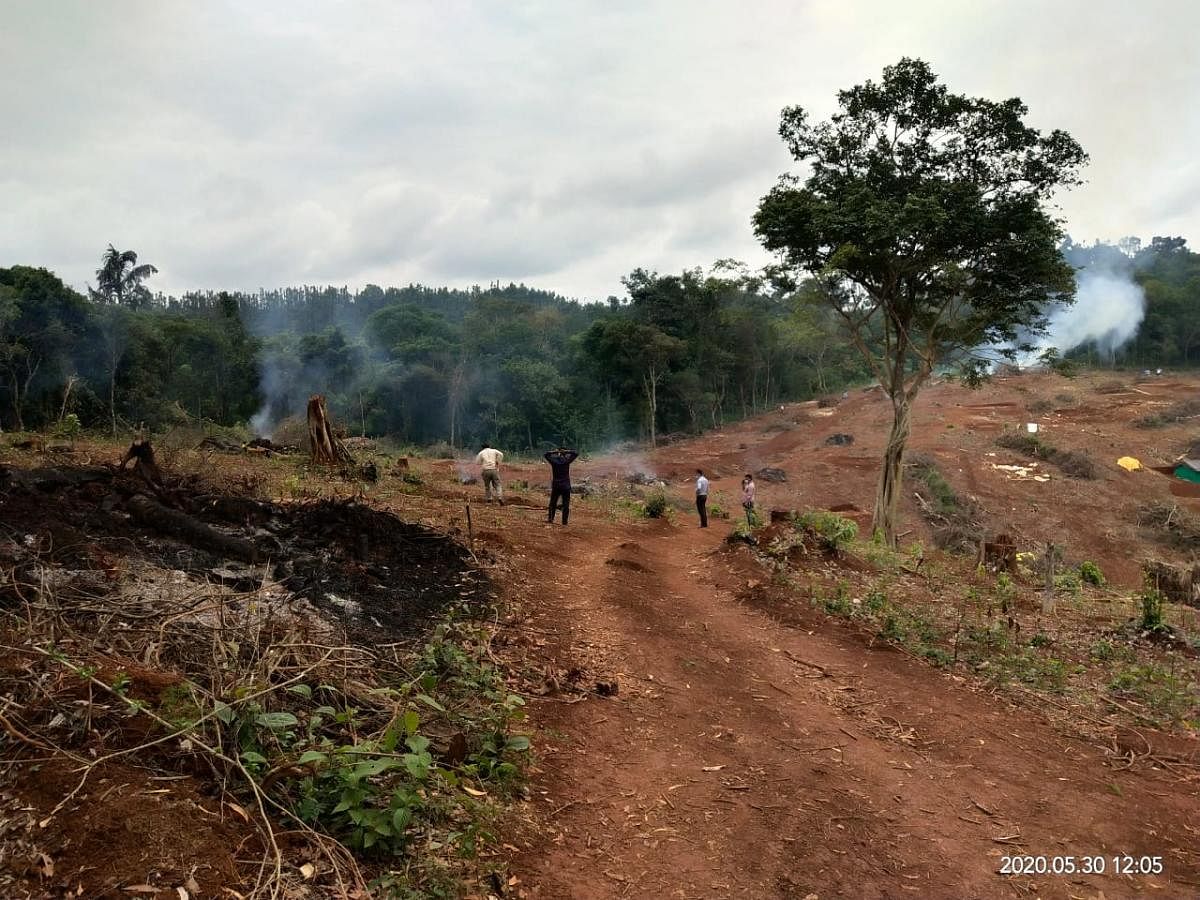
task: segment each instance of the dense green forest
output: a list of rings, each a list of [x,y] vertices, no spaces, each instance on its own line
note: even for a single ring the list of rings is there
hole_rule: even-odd
[[[261,434],[301,411],[310,393],[326,393],[334,416],[350,431],[424,444],[446,441],[461,447],[486,439],[516,450],[565,441],[592,448],[623,439],[659,440],[665,434],[699,431],[788,400],[811,397],[866,378],[862,363],[824,307],[809,301],[814,283],[797,286],[726,262],[669,276],[637,269],[624,279],[625,295],[585,304],[520,284],[459,289],[421,287],[349,289],[309,286],[254,293],[194,292],[176,298],[150,292],[154,268],[110,247],[86,297],[45,269],[20,266],[0,270],[0,425],[7,429],[57,428],[73,414],[83,427],[109,430],[144,423],[157,429],[198,419],[225,425],[245,423]],[[1075,266],[1102,266],[1129,274],[1146,292],[1146,318],[1131,341],[1103,359],[1086,343],[1070,355],[1085,360],[1132,367],[1200,365],[1200,257],[1180,238],[1156,238],[1146,247],[1128,239],[1119,246],[1066,244],[1064,254]]]
[[[663,276],[637,269],[625,279],[626,296],[591,305],[520,285],[452,289],[299,287],[253,294],[197,292],[177,298],[150,294],[153,270],[110,248],[96,288],[83,297],[43,268],[0,268],[0,422],[8,429],[52,427],[73,412],[84,427],[113,429],[142,422],[157,429],[191,420],[248,425],[264,434],[285,417],[302,413],[309,394],[325,393],[335,418],[354,434],[387,435],[420,445],[444,441],[463,447],[486,438],[510,448],[536,448],[563,440],[591,448],[619,439],[655,439],[666,433],[701,430],[779,402],[832,389],[862,376],[855,354],[840,343],[829,315],[803,304],[803,294],[727,265]]]

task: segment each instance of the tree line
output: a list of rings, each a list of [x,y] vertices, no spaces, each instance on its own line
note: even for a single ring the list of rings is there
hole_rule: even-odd
[[[458,447],[486,440],[517,449],[567,442],[590,448],[625,439],[659,441],[662,435],[699,431],[789,400],[831,391],[865,376],[863,365],[840,339],[834,316],[806,302],[805,289],[754,274],[730,262],[669,276],[637,269],[624,279],[625,295],[591,304],[517,284],[459,289],[422,287],[346,289],[310,286],[252,293],[195,291],[176,298],[150,292],[154,267],[110,246],[85,296],[45,269],[17,265],[0,272],[0,427],[12,430],[53,428],[66,421],[113,432],[142,423],[157,430],[196,420],[268,432],[285,417],[302,414],[308,395],[323,392],[336,419],[349,431],[425,445],[443,441]]]
[[[580,303],[551,292],[514,284],[472,288],[304,286],[252,293],[197,291],[174,297],[149,291],[155,267],[138,263],[136,253],[108,248],[86,296],[44,269],[20,266],[0,270],[0,427],[19,430],[53,427],[73,414],[83,427],[112,430],[141,423],[159,429],[197,419],[227,426],[252,423],[260,432],[301,411],[310,393],[326,393],[335,418],[351,431],[419,444],[445,441],[457,447],[485,439],[518,449],[565,441],[593,447],[625,438],[656,442],[662,434],[698,432],[787,401],[825,394],[872,376],[814,279],[791,283],[776,272],[752,273],[730,261],[669,276],[637,269],[624,279],[625,294],[602,303]],[[1146,318],[1133,340],[1107,358],[1085,345],[1068,356],[1105,365],[1193,367],[1200,363],[1200,259],[1180,237],[1157,237],[1143,247],[1134,239],[1085,246],[1068,240],[1060,248],[1070,264],[1129,271],[1147,294]]]

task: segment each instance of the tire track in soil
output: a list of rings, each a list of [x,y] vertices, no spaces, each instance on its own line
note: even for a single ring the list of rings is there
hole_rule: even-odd
[[[540,547],[525,558],[543,591],[532,624],[561,637],[553,654],[571,659],[571,647],[590,647],[621,685],[617,698],[573,704],[534,703],[533,720],[551,737],[538,743],[543,776],[532,785],[547,832],[513,863],[528,896],[543,897],[1012,897],[1032,891],[1043,897],[1134,897],[1153,887],[1160,896],[1178,896],[1200,882],[1200,858],[1187,854],[1184,824],[1198,820],[1196,803],[1163,775],[1105,769],[1099,752],[1054,730],[1035,713],[974,693],[957,680],[891,650],[868,650],[859,637],[769,594],[756,563],[721,547],[724,530],[649,523],[623,528],[585,519],[544,549],[556,565],[548,570]],[[1154,879],[1003,879],[997,875],[1000,854],[1168,854],[1167,875]],[[754,595],[770,614],[740,601]]]

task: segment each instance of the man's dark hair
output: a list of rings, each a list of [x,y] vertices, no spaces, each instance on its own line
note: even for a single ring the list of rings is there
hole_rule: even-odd
[[[696,471],[697,474],[702,476],[703,474],[703,470],[698,468]]]
[[[489,448],[489,443],[485,442],[481,444],[481,451]]]

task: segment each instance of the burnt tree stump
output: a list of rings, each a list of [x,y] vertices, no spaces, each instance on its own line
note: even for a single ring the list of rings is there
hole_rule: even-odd
[[[353,464],[354,460],[348,449],[337,437],[330,422],[324,396],[318,394],[310,397],[307,407],[307,423],[311,458],[314,463],[328,465]]]

